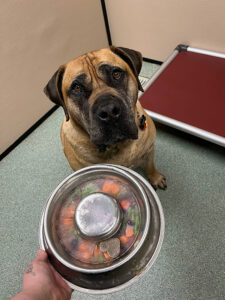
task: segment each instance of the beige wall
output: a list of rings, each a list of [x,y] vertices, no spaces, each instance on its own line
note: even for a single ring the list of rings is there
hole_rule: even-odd
[[[68,0],[64,1],[60,0],[9,0],[0,2],[0,54],[1,60],[0,87],[0,154],[51,108],[53,104],[47,99],[43,92],[43,88],[47,82],[56,70],[59,65],[85,52],[107,46],[107,41],[104,23],[100,1],[86,0]]]
[[[113,45],[126,46],[135,49],[140,50],[145,57],[163,61],[168,57],[177,44],[183,43],[191,46],[225,53],[225,0],[131,0],[106,0],[106,4]]]

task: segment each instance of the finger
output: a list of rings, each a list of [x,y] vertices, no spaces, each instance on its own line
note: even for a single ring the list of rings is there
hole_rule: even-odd
[[[43,250],[38,250],[36,256],[30,263],[26,269],[24,273],[24,275],[31,273],[33,275],[35,274],[33,270],[34,270],[34,266],[36,270],[36,267],[35,266],[41,262],[47,263],[47,253]]]
[[[47,257],[47,253],[43,250],[39,249],[41,250],[38,250],[36,255],[36,259],[43,261],[47,261],[48,255]]]

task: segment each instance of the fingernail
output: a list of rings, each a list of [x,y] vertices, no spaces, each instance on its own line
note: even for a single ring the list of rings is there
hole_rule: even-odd
[[[46,252],[44,250],[40,249],[39,251],[38,249],[36,256],[39,257],[45,257],[46,256]]]

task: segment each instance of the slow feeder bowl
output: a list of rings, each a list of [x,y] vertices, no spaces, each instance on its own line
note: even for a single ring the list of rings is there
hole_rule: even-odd
[[[123,167],[112,165],[95,165],[80,170],[67,177],[55,190],[51,195],[43,211],[40,226],[40,247],[48,252],[50,261],[55,268],[69,284],[72,288],[91,293],[101,294],[116,291],[130,284],[149,268],[159,253],[164,233],[164,219],[162,209],[157,196],[150,184],[141,176],[135,172]]]

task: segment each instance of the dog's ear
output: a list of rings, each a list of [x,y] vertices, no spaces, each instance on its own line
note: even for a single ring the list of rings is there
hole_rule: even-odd
[[[138,76],[141,70],[142,64],[142,55],[140,52],[130,49],[122,47],[120,47],[110,46],[111,51],[113,52],[121,58],[128,64],[136,78],[138,85],[138,89],[143,92],[145,92],[144,91],[139,80]]]
[[[65,71],[65,67],[64,66],[60,66],[60,67],[54,74],[44,89],[44,92],[51,101],[58,105],[63,107],[66,117],[67,122],[69,119],[69,115],[65,104],[63,95],[62,90],[62,86],[63,76]]]

